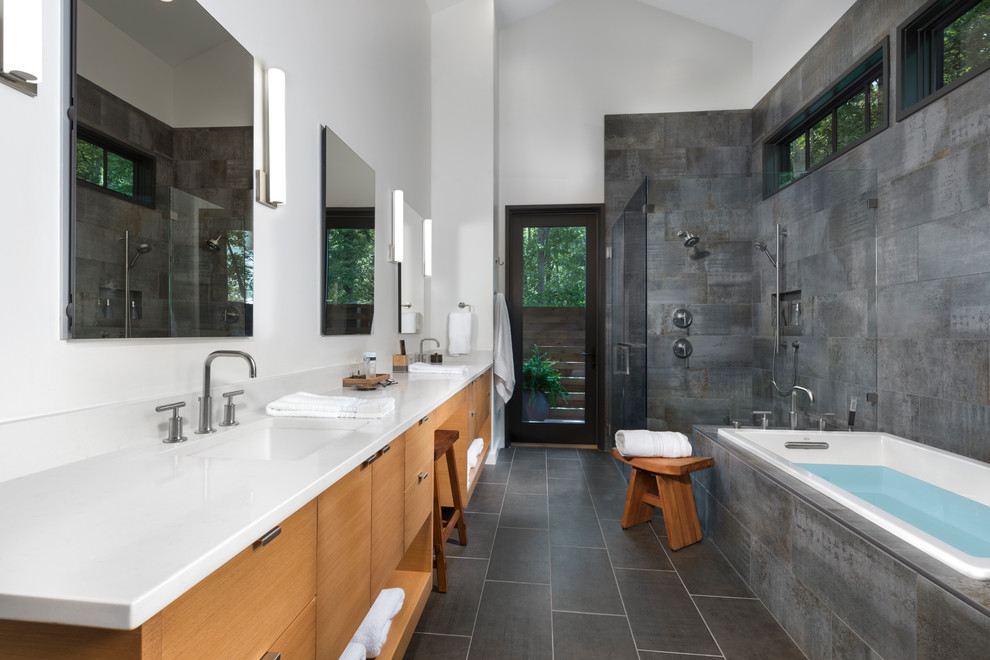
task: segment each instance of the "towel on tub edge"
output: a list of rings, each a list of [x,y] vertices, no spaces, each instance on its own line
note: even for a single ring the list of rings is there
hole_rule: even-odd
[[[684,434],[677,432],[659,432],[644,430],[621,430],[616,432],[615,440],[617,449],[625,457],[688,457],[692,455],[692,446]]]

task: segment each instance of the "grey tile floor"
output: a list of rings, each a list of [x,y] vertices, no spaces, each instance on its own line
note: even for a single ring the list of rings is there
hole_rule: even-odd
[[[713,545],[705,541],[671,553],[667,548],[662,518],[624,531],[619,526],[627,485],[614,459],[602,452],[518,447],[502,450],[497,464],[486,467],[466,513],[469,545],[459,546],[455,532],[447,546],[449,590],[446,594],[432,593],[405,657],[409,660],[551,659],[556,660],[666,660],[711,658],[784,659],[805,657]]]

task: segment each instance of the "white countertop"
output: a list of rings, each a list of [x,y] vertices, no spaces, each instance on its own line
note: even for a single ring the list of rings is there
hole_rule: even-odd
[[[488,368],[490,363],[468,364],[468,375],[395,375],[398,384],[376,392],[346,392],[365,397],[395,397],[397,410],[354,431],[334,432],[334,440],[324,448],[299,460],[253,460],[196,456],[197,452],[272,422],[268,418],[206,436],[195,436],[187,425],[188,442],[172,446],[150,439],[148,443],[0,483],[0,618],[121,629],[136,628],[365,460]],[[279,418],[279,423],[319,429],[322,420]],[[320,394],[343,394],[340,388]]]

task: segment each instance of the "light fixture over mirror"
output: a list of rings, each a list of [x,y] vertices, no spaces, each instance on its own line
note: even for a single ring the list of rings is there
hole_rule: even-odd
[[[0,80],[12,87],[32,96],[37,95],[37,84],[42,81],[42,2],[38,0],[0,0],[0,22],[3,26],[0,35]]]
[[[272,208],[285,203],[287,186],[286,125],[286,84],[284,71],[277,68],[269,68],[266,73],[265,94],[265,123],[264,138],[265,144],[266,170],[258,170],[256,183],[257,201]]]
[[[423,253],[424,277],[432,277],[432,268],[433,264],[432,253],[432,219],[426,218],[423,222]]]
[[[322,335],[370,334],[374,317],[375,269],[375,172],[329,128],[323,127],[321,135],[322,142],[323,228],[323,285],[321,293],[321,331]]]
[[[390,261],[397,263],[402,263],[404,255],[404,194],[402,190],[394,190],[392,193],[392,243],[390,247]]]
[[[71,0],[74,21],[69,98],[75,99],[67,177],[72,181],[69,224],[70,254],[66,336],[73,338],[249,336],[253,333],[253,282],[254,58],[198,2],[138,2],[123,0]]]
[[[420,214],[406,201],[403,208],[404,225],[403,239],[405,259],[397,265],[398,276],[399,330],[400,334],[411,334],[420,332],[424,322],[425,308],[425,286],[424,275],[425,271],[424,250],[424,232],[425,222]]]

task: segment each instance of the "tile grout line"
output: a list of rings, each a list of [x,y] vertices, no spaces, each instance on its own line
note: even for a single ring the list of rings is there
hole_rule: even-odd
[[[592,501],[596,519],[605,548],[613,578],[623,611],[623,615],[626,621],[632,643],[636,651],[636,655],[639,660],[642,658],[636,639],[623,595],[618,583],[616,572],[616,568],[612,559],[602,524],[602,520],[599,516],[598,511],[598,507],[591,493],[590,488],[587,482],[587,475],[583,472],[585,479],[585,486]],[[621,472],[618,476],[622,477]]]
[[[480,614],[480,609],[485,591],[485,585],[487,581],[488,572],[491,568],[491,560],[498,534],[498,523],[497,521],[492,543],[492,548],[489,552],[489,562],[479,595],[473,624],[469,640],[466,658],[470,658],[471,648],[473,644],[473,640]],[[512,466],[515,456],[515,450],[513,450],[513,455],[509,465],[509,471],[506,477],[506,485],[500,505],[498,515],[499,522],[500,521],[505,501],[505,497],[508,489],[508,480],[512,470]]]

